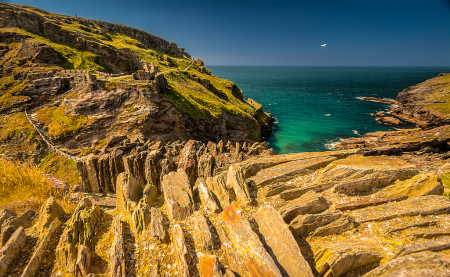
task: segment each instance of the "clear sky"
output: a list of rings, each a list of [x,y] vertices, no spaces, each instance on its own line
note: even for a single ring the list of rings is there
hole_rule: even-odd
[[[63,0],[11,0],[6,2],[33,6],[56,13],[95,19],[122,24],[138,28],[176,43],[194,57],[203,59],[207,65],[304,65],[321,66],[325,65],[340,66],[450,66],[450,0],[299,0],[295,1],[247,0],[232,1],[218,0],[191,1],[187,0],[125,0],[121,1],[79,0],[75,1]],[[326,43],[326,47],[320,46]]]

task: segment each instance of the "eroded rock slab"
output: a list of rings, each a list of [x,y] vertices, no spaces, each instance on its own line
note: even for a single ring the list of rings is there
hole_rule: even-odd
[[[405,247],[401,249],[396,253],[395,257],[399,257],[409,255],[415,253],[426,251],[440,251],[448,249],[450,249],[450,238],[443,238],[445,239],[441,239],[433,241],[415,245]]]
[[[304,258],[292,234],[280,214],[275,209],[270,206],[263,206],[255,213],[254,217],[259,227],[259,231],[264,237],[265,241],[272,251],[277,261],[280,265],[279,269],[283,272],[284,276],[314,276],[308,263]]]
[[[293,234],[297,237],[301,236],[305,236],[309,233],[316,230],[318,228],[326,225],[337,220],[343,216],[343,212],[334,210],[328,210],[318,214],[314,214],[300,215],[293,219],[290,224],[291,229]]]
[[[338,277],[350,271],[361,267],[370,263],[380,261],[382,257],[380,250],[366,242],[358,241],[342,241],[338,242],[324,243],[314,255],[314,258],[316,262],[316,268],[320,276],[331,276]]]
[[[286,205],[282,207],[279,211],[285,222],[289,223],[296,217],[300,215],[309,214],[313,214],[322,212],[329,208],[329,204],[327,200],[326,200],[324,196],[311,191],[300,197],[292,201]]]
[[[364,277],[382,277],[386,276],[393,277],[414,277],[418,276],[425,277],[443,277],[450,276],[450,257],[443,253],[436,253],[428,251],[416,253],[396,258],[365,274]]]
[[[126,273],[125,254],[125,250],[123,238],[123,224],[119,215],[114,219],[113,228],[114,240],[111,249],[111,259],[109,264],[110,270],[110,277],[123,277],[127,276]]]
[[[236,275],[229,270],[221,266],[217,257],[218,256],[210,255],[205,255],[200,258],[199,265],[199,273],[200,277],[233,277]]]
[[[151,234],[153,237],[157,237],[161,242],[166,242],[168,236],[163,224],[163,216],[161,212],[158,208],[152,207],[151,210],[151,219],[150,230]]]
[[[443,196],[429,195],[431,196],[421,196],[398,202],[392,202],[351,212],[350,213],[355,219],[357,223],[372,221],[377,221],[388,220],[396,217],[409,216],[441,214],[450,212],[450,202],[447,197]]]
[[[192,234],[194,239],[195,245],[197,252],[211,253],[214,248],[214,242],[212,233],[206,219],[205,215],[200,212],[196,212],[192,218],[192,222],[195,227],[195,234]]]
[[[253,232],[249,222],[243,215],[238,203],[234,202],[224,209],[220,216],[220,225],[215,226],[219,232],[224,249],[226,253],[226,258],[232,270],[244,277],[258,276],[262,276],[266,277],[271,276],[281,277],[282,275],[272,258],[267,252],[256,234]]]
[[[205,184],[210,191],[214,194],[219,202],[220,202],[221,208],[225,207],[231,204],[231,203],[224,179],[219,175],[214,177],[210,177],[206,179]]]
[[[298,160],[290,162],[285,163],[265,169],[260,171],[254,176],[249,179],[254,181],[258,187],[261,187],[272,184],[276,182],[281,182],[290,180],[299,175],[308,174],[320,168],[324,167],[337,159],[338,158],[326,156],[324,157],[319,157],[315,158]]]
[[[10,264],[19,253],[26,241],[26,235],[23,227],[19,227],[13,234],[4,246],[0,250],[0,277],[6,276],[7,269],[10,265]]]
[[[176,254],[178,276],[183,277],[187,277],[191,276],[189,272],[189,254],[185,240],[184,236],[184,232],[181,226],[177,224],[176,224],[172,226],[172,230],[174,245],[174,250]]]
[[[209,211],[217,213],[221,211],[221,209],[220,205],[216,199],[215,195],[208,189],[202,181],[201,180],[198,186],[198,189],[200,197],[202,203]]]
[[[33,255],[28,264],[24,270],[22,274],[22,277],[30,277],[35,276],[36,271],[37,271],[41,264],[43,256],[49,245],[52,237],[56,231],[61,225],[62,224],[58,217],[55,217],[51,224],[49,225],[46,233],[43,239],[38,248]]]
[[[54,220],[55,218],[59,218],[64,214],[64,210],[63,209],[56,201],[53,197],[50,197],[46,202],[44,206],[41,208],[37,225],[37,229],[41,232],[47,229]]]
[[[237,165],[231,165],[227,173],[227,187],[231,188],[235,191],[236,199],[241,205],[246,206],[250,204],[251,200],[249,190],[246,179],[244,175],[244,173],[241,167]]]
[[[393,197],[401,195],[405,195],[409,197],[421,196],[428,195],[442,195],[444,191],[444,187],[440,181],[439,183],[437,176],[433,174],[419,174],[410,179],[403,181],[396,182],[395,184],[387,187],[372,196],[372,197],[377,198],[384,198]]]
[[[193,196],[191,188],[188,177],[184,171],[179,171],[175,172],[171,172],[163,177],[162,185],[164,193],[165,202],[168,208],[169,217],[175,221],[179,221],[184,220],[188,217],[193,214],[194,210],[194,205]]]

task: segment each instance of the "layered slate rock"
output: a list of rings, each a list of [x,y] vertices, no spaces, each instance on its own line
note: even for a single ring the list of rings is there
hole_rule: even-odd
[[[322,186],[325,190],[334,186],[334,192],[349,195],[356,195],[373,193],[375,189],[379,189],[387,186],[398,180],[404,180],[410,178],[419,173],[415,165],[408,163],[400,158],[381,156],[367,156],[355,155],[348,158],[334,162],[327,166],[319,176],[312,186],[314,191],[314,186]]]
[[[382,277],[386,276],[393,277],[413,277],[417,276],[428,277],[441,277],[450,276],[450,257],[448,254],[440,253],[436,253],[428,251],[423,251],[425,252],[416,253],[396,258],[389,261],[385,264],[365,274],[364,277]]]
[[[150,222],[150,210],[149,206],[148,201],[154,201],[147,199],[150,197],[148,195],[144,195],[142,186],[138,180],[134,176],[127,172],[122,172],[117,178],[117,182],[116,186],[117,192],[117,207],[118,211],[127,214],[132,218],[133,228],[137,233],[141,233],[147,226]]]
[[[200,212],[196,212],[192,218],[192,223],[195,227],[195,234],[191,233],[193,237],[195,245],[197,252],[206,253],[211,253],[214,248],[215,248],[213,236],[212,234],[205,215]]]
[[[56,216],[50,225],[49,225],[44,237],[38,248],[33,255],[28,264],[24,270],[22,274],[22,277],[30,277],[35,276],[35,274],[42,262],[43,257],[45,253],[48,249],[50,242],[56,231],[61,225],[62,224],[60,220],[59,220]]]
[[[44,206],[40,209],[39,217],[36,228],[41,232],[46,230],[54,220],[55,218],[59,218],[64,214],[64,210],[63,209],[56,201],[53,197],[50,197],[46,202]]]
[[[316,262],[316,268],[320,276],[331,276],[338,277],[350,271],[371,263],[376,262],[382,259],[382,256],[380,250],[366,242],[356,241],[341,241],[339,242],[324,243],[314,255],[314,258]]]
[[[326,157],[319,157],[315,158],[298,160],[281,164],[270,168],[259,171],[257,174],[249,179],[254,181],[256,185],[260,187],[272,184],[276,182],[284,182],[292,179],[299,175],[308,174],[320,168],[324,167],[335,160],[337,159],[334,157],[324,156]]]
[[[251,176],[255,175],[261,170],[275,166],[284,163],[299,160],[314,158],[318,158],[328,156],[337,157],[335,158],[341,159],[357,153],[357,150],[344,150],[342,151],[316,152],[310,153],[300,153],[280,155],[271,156],[254,158],[240,163],[245,173],[245,177],[249,178]]]
[[[28,210],[23,213],[17,216],[10,217],[6,219],[3,223],[1,227],[0,242],[0,246],[1,246],[5,245],[8,240],[11,236],[19,227],[28,228],[32,226],[37,215],[35,211],[29,210]]]
[[[78,274],[85,276],[89,273],[91,264],[92,257],[95,247],[93,240],[99,225],[102,219],[102,211],[99,206],[93,205],[87,197],[81,200],[72,216],[62,234],[56,250],[56,265],[59,270],[73,274]]]
[[[180,160],[178,164],[178,170],[181,170],[180,169],[184,171],[188,177],[190,185],[193,187],[197,178],[197,163],[196,154],[200,144],[198,141],[190,140],[185,144],[185,145],[181,152],[180,156]]]
[[[217,213],[221,211],[221,208],[219,203],[218,202],[217,204],[218,200],[216,202],[216,196],[206,187],[202,181],[200,181],[198,187],[198,189],[200,197],[202,203],[209,211]]]
[[[231,204],[230,198],[227,190],[225,181],[221,175],[217,175],[219,176],[211,177],[207,178],[205,182],[206,187],[211,191],[220,203],[221,208],[225,207]]]
[[[450,249],[450,238],[444,238],[437,240],[433,241],[415,245],[404,247],[397,252],[395,256],[395,257],[399,257],[409,255],[415,253],[426,251],[440,251],[448,249]]]
[[[305,236],[309,233],[314,231],[318,228],[329,224],[341,218],[344,214],[340,211],[332,210],[328,210],[318,214],[314,214],[300,215],[296,217],[291,221],[290,226],[292,232],[296,237],[300,237]]]
[[[354,226],[354,218],[348,215],[349,214],[344,214],[344,215],[335,221],[333,221],[327,224],[328,225],[321,226],[316,229],[312,235],[315,236],[320,236],[337,235],[348,230],[353,228]]]
[[[190,260],[189,254],[184,236],[184,232],[182,227],[180,225],[176,224],[172,226],[172,231],[174,246],[174,250],[176,255],[178,276],[183,277],[188,277],[192,275],[190,275],[189,264],[189,258]]]
[[[304,258],[292,234],[283,219],[277,211],[270,206],[263,206],[255,213],[254,217],[257,223],[258,223],[259,231],[264,238],[265,242],[270,248],[280,266],[280,270],[282,271],[284,276],[314,276],[308,263]]]
[[[392,202],[351,212],[350,213],[355,219],[356,223],[387,220],[398,217],[409,216],[441,214],[450,212],[450,202],[447,197],[443,196],[429,195],[431,196],[421,196],[398,202]]]
[[[111,247],[111,259],[109,264],[110,270],[110,277],[123,277],[127,276],[126,273],[125,254],[125,250],[123,238],[123,224],[121,221],[120,215],[114,219],[113,228],[114,239],[113,243]]]
[[[241,205],[246,206],[250,204],[251,204],[251,199],[247,182],[243,171],[241,167],[237,165],[231,165],[227,173],[227,187],[231,188],[233,189],[236,196],[236,199]]]
[[[281,277],[282,275],[272,258],[266,250],[256,234],[253,232],[249,222],[243,215],[238,203],[234,202],[224,209],[220,216],[220,225],[217,226],[221,240],[225,249],[227,261],[233,271],[244,277],[257,276],[274,276]]]
[[[16,256],[19,254],[21,249],[24,245],[26,241],[26,235],[23,227],[19,227],[13,234],[4,246],[0,250],[0,277],[6,276],[7,269]]]
[[[437,176],[433,174],[419,174],[410,179],[403,181],[396,182],[395,184],[387,187],[372,196],[374,198],[386,198],[404,195],[411,197],[429,195],[442,195],[444,191],[444,187],[440,181],[439,183]]]
[[[236,275],[229,270],[220,265],[218,258],[214,255],[205,255],[200,258],[199,265],[199,273],[200,277],[233,277]]]
[[[285,222],[289,223],[296,217],[300,215],[320,213],[324,211],[329,208],[329,203],[324,196],[311,191],[299,198],[292,201],[286,205],[282,207],[279,211]]]
[[[167,232],[164,227],[163,220],[163,216],[159,208],[152,207],[151,210],[151,217],[150,230],[151,236],[158,238],[161,242],[165,242],[167,240],[168,236]]]
[[[194,205],[193,196],[191,188],[188,177],[184,171],[178,171],[176,172],[172,172],[164,176],[162,181],[162,185],[164,193],[165,202],[167,206],[170,219],[176,221],[180,221],[184,220],[191,215],[194,211]]]

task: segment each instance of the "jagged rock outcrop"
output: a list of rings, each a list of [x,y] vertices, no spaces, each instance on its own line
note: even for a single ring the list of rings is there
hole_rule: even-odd
[[[266,243],[271,249],[277,263],[279,263],[279,267],[283,274],[283,276],[314,276],[312,271],[309,265],[304,258],[292,234],[289,230],[279,213],[270,206],[263,206],[255,213],[254,217],[258,225],[259,230],[264,238]]]
[[[191,215],[194,211],[194,203],[192,190],[190,186],[188,177],[184,171],[179,171],[175,172],[171,172],[163,177],[162,184],[164,195],[166,205],[167,205],[169,217],[172,220],[177,221],[181,221],[185,219]]]
[[[5,276],[8,267],[13,260],[19,253],[24,244],[25,244],[26,238],[25,232],[23,227],[19,227],[12,235],[9,239],[7,243],[0,249],[0,277]]]
[[[232,270],[245,277],[252,276],[283,276],[271,257],[267,252],[256,234],[253,232],[249,222],[245,219],[239,206],[235,201],[230,206],[226,207],[220,215],[221,225],[220,227],[222,232],[219,233],[225,248],[228,263],[229,263]]]
[[[333,276],[338,277],[352,270],[373,262],[376,262],[382,259],[382,255],[380,254],[380,250],[366,242],[354,241],[343,241],[341,242],[333,242],[325,244],[322,247],[314,256],[316,262],[316,266],[319,276]]]
[[[50,197],[45,204],[41,209],[39,214],[39,218],[36,227],[38,231],[42,232],[46,230],[53,222],[56,218],[60,218],[64,214],[64,210],[63,209],[57,202],[53,197]]]
[[[56,267],[61,271],[77,275],[86,276],[90,273],[90,269],[92,262],[92,254],[95,253],[95,244],[94,237],[102,218],[103,213],[99,206],[93,205],[88,198],[84,198],[80,202],[68,223],[61,237],[56,250]]]

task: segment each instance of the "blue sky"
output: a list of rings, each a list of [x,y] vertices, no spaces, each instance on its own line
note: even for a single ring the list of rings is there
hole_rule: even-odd
[[[211,0],[200,1],[180,0],[142,0],[114,1],[80,0],[74,1],[64,0],[13,0],[4,2],[34,6],[55,13],[72,15],[118,23],[138,28],[176,43],[194,57],[203,59],[207,65],[273,65],[352,66],[450,66],[450,0],[299,0],[295,1],[245,0],[233,1]],[[327,46],[321,47],[324,42]]]

